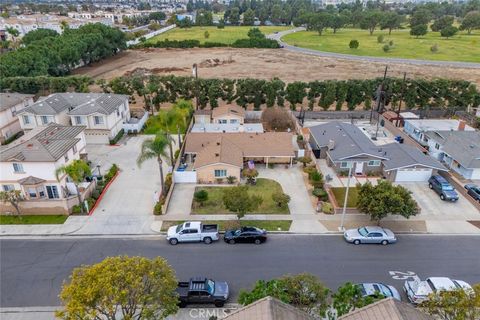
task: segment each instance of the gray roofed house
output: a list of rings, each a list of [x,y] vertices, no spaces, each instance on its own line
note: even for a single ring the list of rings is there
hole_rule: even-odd
[[[328,165],[334,168],[336,172],[347,172],[351,166],[354,175],[379,175],[393,182],[426,181],[437,170],[447,170],[440,162],[412,147],[397,143],[392,143],[378,146],[359,128],[354,124],[337,121],[332,121],[327,123],[310,127],[310,144],[316,157],[322,159],[326,159]]]
[[[30,94],[12,93],[0,93],[0,112],[22,103],[23,101],[31,99],[35,96]]]
[[[4,143],[6,140],[10,140],[14,139],[16,135],[22,131],[22,130],[18,116],[18,113],[22,111],[26,106],[33,104],[33,99],[34,95],[17,93],[0,93],[0,143]]]

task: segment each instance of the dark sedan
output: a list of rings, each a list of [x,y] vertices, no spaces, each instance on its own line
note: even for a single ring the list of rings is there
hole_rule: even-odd
[[[478,201],[480,201],[480,188],[478,185],[472,184],[467,184],[466,186],[465,184],[465,189],[467,189],[467,193],[474,199]]]
[[[224,241],[230,244],[241,243],[250,243],[261,244],[267,240],[267,235],[266,231],[255,227],[244,227],[234,230],[227,230],[224,237]]]

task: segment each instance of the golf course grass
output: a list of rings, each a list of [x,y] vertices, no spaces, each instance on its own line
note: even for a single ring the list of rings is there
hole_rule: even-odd
[[[322,51],[363,56],[389,57],[413,59],[438,60],[473,62],[480,62],[480,31],[475,31],[470,36],[465,32],[460,32],[454,37],[447,39],[441,37],[439,32],[428,32],[425,36],[417,38],[410,36],[408,29],[404,30],[394,30],[389,37],[387,30],[376,30],[371,37],[367,30],[353,29],[341,29],[335,34],[329,29],[319,36],[318,32],[308,31],[301,31],[283,36],[282,40],[288,44],[300,47]],[[349,42],[354,39],[360,42],[358,49],[349,49]],[[391,41],[393,41],[393,45],[388,52],[384,52],[383,47]],[[384,39],[383,43],[378,43],[376,38],[380,35],[384,35]],[[437,52],[432,52],[431,47],[435,44],[439,47]]]
[[[202,44],[206,41],[211,42],[215,42],[229,44],[233,43],[235,40],[247,38],[248,31],[253,27],[249,26],[227,26],[223,29],[219,29],[213,25],[208,27],[177,28],[176,28],[147,40],[147,42],[155,42],[166,39],[171,40],[199,40]],[[289,29],[292,27],[276,26],[261,26],[259,28],[265,35]],[[205,39],[205,31],[208,31],[209,37]]]

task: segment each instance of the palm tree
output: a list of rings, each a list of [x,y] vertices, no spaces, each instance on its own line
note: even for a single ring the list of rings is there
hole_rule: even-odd
[[[75,186],[80,208],[82,213],[86,213],[84,207],[82,203],[81,194],[80,194],[78,185],[85,180],[87,176],[91,175],[91,169],[85,161],[76,159],[78,160],[73,160],[70,164],[62,166],[56,169],[55,174],[58,181],[61,174],[66,174],[73,182]]]
[[[154,139],[148,139],[143,142],[141,147],[141,151],[137,159],[137,165],[140,167],[146,160],[155,158],[159,166],[161,183],[162,190],[162,194],[165,195],[164,178],[162,165],[163,161],[162,157],[168,157],[165,149],[169,143],[166,137],[165,133],[159,131]]]

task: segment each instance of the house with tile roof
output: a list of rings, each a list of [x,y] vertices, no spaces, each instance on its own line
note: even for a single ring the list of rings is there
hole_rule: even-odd
[[[86,141],[84,133],[85,126],[67,126],[51,123],[46,126],[33,129],[10,144],[0,147],[0,187],[2,191],[20,190],[25,200],[20,203],[23,214],[68,214],[73,206],[78,204],[75,188],[66,175],[57,178],[55,174],[56,169],[71,162],[76,159],[86,159],[86,153],[85,149]],[[15,212],[15,210],[4,203],[0,203],[0,212]],[[88,192],[91,188],[91,184],[86,182],[80,188],[80,192]]]
[[[245,132],[250,133],[264,133],[263,123],[245,123],[245,111],[242,107],[235,105],[226,105],[215,108],[212,110],[197,110],[194,114],[194,124],[190,132],[221,133],[241,133]]]
[[[199,183],[212,183],[224,180],[229,176],[233,176],[240,180],[241,171],[249,160],[255,163],[263,163],[267,165],[270,163],[279,163],[291,165],[296,155],[295,140],[293,134],[286,132],[267,132],[265,133],[190,133],[186,136],[183,162],[181,166],[182,170],[190,171],[195,173],[195,180]]]
[[[122,130],[124,123],[128,122],[130,118],[130,111],[129,107],[128,96],[124,95],[100,93],[55,93],[37,101],[36,103],[24,109],[19,115],[21,127],[25,131],[52,123],[64,125],[85,126],[85,136],[88,144],[106,144],[118,134]]]
[[[0,93],[0,143],[4,143],[8,139],[12,138],[14,136],[18,133],[22,131],[18,117],[18,113],[28,106],[34,104],[33,98],[34,96],[29,94],[11,93]]]
[[[361,176],[372,174],[380,175],[393,182],[412,182],[427,181],[436,171],[449,171],[439,161],[423,153],[414,147],[398,143],[391,143],[378,146],[371,141],[364,132],[354,124],[337,121],[332,121],[327,123],[310,127],[310,137],[309,141],[316,158],[327,159],[327,164],[339,173],[349,171],[350,166],[354,175]]]

